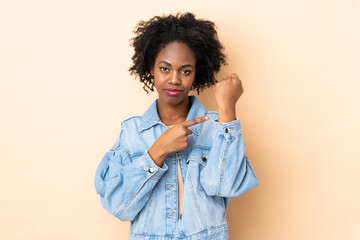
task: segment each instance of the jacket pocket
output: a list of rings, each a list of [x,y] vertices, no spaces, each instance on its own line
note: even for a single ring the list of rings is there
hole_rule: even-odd
[[[200,182],[200,173],[205,166],[206,166],[207,162],[208,155],[210,151],[210,147],[200,146],[194,146],[189,155],[189,159],[188,157],[187,162],[189,164],[188,169],[188,173],[190,177],[190,186],[196,188],[201,191],[203,191],[204,190]]]

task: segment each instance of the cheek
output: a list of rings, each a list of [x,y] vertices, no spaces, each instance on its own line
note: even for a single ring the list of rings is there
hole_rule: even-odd
[[[160,76],[162,75],[155,72],[154,77],[154,82],[155,86],[157,89],[162,87],[162,84],[163,86],[165,80],[163,76]]]
[[[183,86],[185,90],[185,92],[190,92],[190,90],[191,92],[192,82],[187,82],[186,85],[183,83]]]
[[[184,85],[187,85],[185,87],[190,89],[193,84],[193,83],[195,80],[193,75],[192,77],[190,77],[187,79],[186,80],[184,83]]]

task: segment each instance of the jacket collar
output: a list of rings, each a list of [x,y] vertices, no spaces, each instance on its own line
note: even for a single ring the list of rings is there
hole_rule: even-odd
[[[153,126],[157,124],[161,123],[160,117],[159,117],[157,109],[157,105],[158,99],[156,99],[150,106],[147,110],[141,117],[141,121],[139,125],[138,130],[140,132]],[[189,100],[191,104],[191,107],[187,117],[186,120],[187,121],[198,117],[205,116],[206,110],[206,109],[203,105],[196,97],[191,95],[190,97],[189,95]],[[199,135],[201,129],[203,124],[203,122],[189,127],[196,135]]]

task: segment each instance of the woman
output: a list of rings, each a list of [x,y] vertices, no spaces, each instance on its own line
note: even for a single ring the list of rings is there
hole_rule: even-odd
[[[226,220],[226,208],[231,197],[238,196],[258,185],[258,180],[245,153],[245,147],[241,133],[240,122],[236,117],[235,106],[243,91],[241,82],[236,74],[232,74],[220,81],[216,81],[214,76],[220,69],[221,65],[226,64],[222,46],[218,40],[213,22],[197,19],[190,12],[182,15],[157,16],[146,22],[140,22],[135,31],[133,65],[130,69],[131,73],[137,75],[144,84],[144,90],[156,88],[158,97],[143,115],[129,118],[121,123],[121,132],[114,145],[104,156],[97,169],[95,179],[96,191],[100,196],[103,207],[122,221],[131,221],[131,229],[129,239],[158,239],[219,240],[228,239],[228,228]],[[202,89],[214,85],[215,98],[218,106],[218,112],[207,110],[195,96],[189,96],[190,90],[195,89],[199,93]]]

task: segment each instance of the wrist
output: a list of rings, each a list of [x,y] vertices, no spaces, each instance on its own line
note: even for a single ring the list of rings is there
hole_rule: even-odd
[[[219,108],[218,113],[218,122],[226,123],[229,122],[234,121],[236,118],[236,112],[235,107],[231,108]]]
[[[160,167],[161,167],[163,163],[165,158],[168,154],[162,147],[157,145],[156,143],[156,141],[148,151],[148,153],[151,158],[154,162],[154,163]]]

